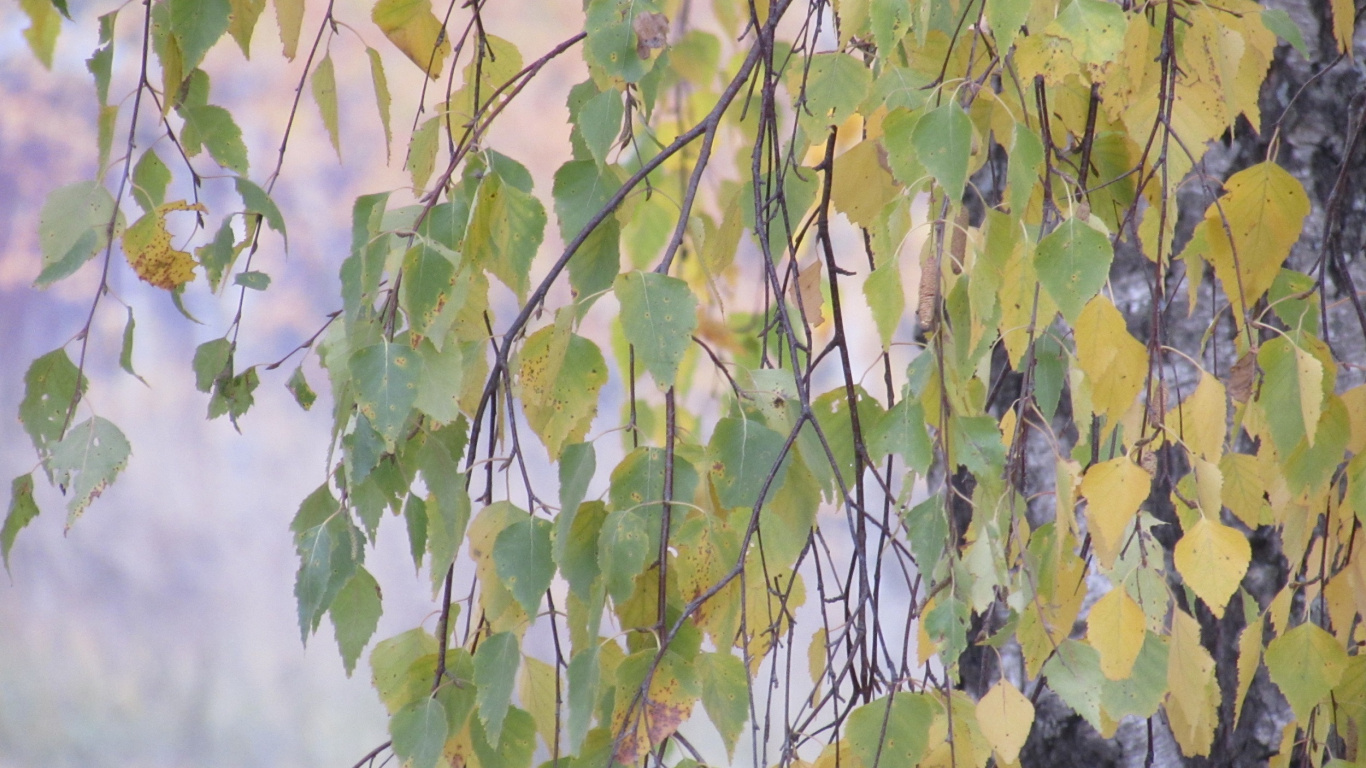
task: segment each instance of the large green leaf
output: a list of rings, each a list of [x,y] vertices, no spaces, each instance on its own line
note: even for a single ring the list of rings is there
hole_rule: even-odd
[[[659,274],[634,271],[619,276],[614,283],[614,291],[621,305],[621,322],[627,340],[634,345],[636,354],[661,388],[673,387],[684,354],[690,345],[693,332],[697,326],[697,299],[684,280]]]
[[[530,616],[535,616],[555,573],[555,562],[552,557],[551,546],[552,522],[538,517],[528,517],[513,522],[498,535],[493,550],[494,561],[499,577]]]
[[[338,593],[329,610],[346,673],[350,676],[362,651],[373,635],[382,611],[380,586],[365,568],[358,566],[355,572]]]
[[[728,758],[733,760],[735,746],[749,716],[749,677],[742,659],[728,652],[700,653],[697,660],[698,676],[701,683],[701,699],[709,718],[720,733],[727,750]]]
[[[466,237],[466,256],[489,271],[521,297],[525,296],[528,286],[530,266],[542,241],[546,219],[545,210],[538,199],[504,180],[498,173],[488,173],[480,184]]]
[[[973,132],[972,124],[966,113],[956,101],[949,101],[942,106],[925,113],[916,123],[911,140],[921,164],[931,173],[943,189],[946,197],[955,203],[962,197],[966,183]]]
[[[1305,623],[1287,631],[1267,645],[1264,659],[1271,678],[1285,696],[1296,718],[1303,722],[1307,721],[1314,706],[1324,699],[1340,681],[1347,667],[1348,657],[1341,643],[1325,630],[1311,623]]]
[[[823,141],[829,128],[839,126],[852,115],[865,98],[872,83],[872,77],[867,66],[853,56],[840,52],[814,54],[810,59],[809,72],[795,66],[789,74],[788,87],[798,101],[798,120],[812,143]]]
[[[567,339],[556,337],[555,326],[548,326],[527,339],[521,353],[520,384],[527,421],[541,439],[553,459],[557,459],[566,444],[582,441],[597,412],[599,391],[607,380],[606,362],[596,344],[585,338],[569,333]]]
[[[391,715],[429,695],[432,687],[434,668],[437,651],[437,640],[421,626],[377,643],[370,655],[370,664],[373,684],[386,708]],[[430,658],[430,663],[423,662]]]
[[[662,10],[655,0],[592,0],[587,4],[584,30],[587,34],[584,50],[584,59],[595,80],[602,88],[619,83],[637,83],[653,65],[652,60],[642,58],[637,52],[637,39],[633,24],[638,15]]]
[[[390,449],[399,436],[417,396],[417,385],[422,373],[422,358],[408,346],[387,342],[379,342],[358,350],[351,356],[348,366],[355,385],[357,406]]]
[[[169,11],[168,17],[171,33],[183,58],[185,72],[196,68],[209,50],[228,29],[232,8],[229,0],[167,0]]]
[[[756,421],[741,418],[727,417],[718,422],[708,447],[708,453],[711,458],[711,477],[723,507],[753,507],[766,480],[772,475],[773,479],[768,488],[768,499],[782,483],[786,469],[786,461],[779,464],[785,437]]]
[[[131,452],[130,444],[116,425],[98,416],[73,426],[59,442],[52,446],[52,452],[45,465],[54,481],[69,493],[67,527],[71,526],[97,496],[103,492],[126,466]]]
[[[608,591],[613,600],[620,603],[629,598],[634,588],[636,576],[643,572],[651,554],[651,535],[643,516],[635,510],[618,510],[610,513],[603,522],[598,541],[599,565],[605,578]]]
[[[183,109],[179,112],[186,122],[181,137],[187,153],[194,157],[204,146],[219,165],[236,173],[240,176],[246,176],[248,169],[248,153],[240,129],[226,109],[213,105],[202,105]]]
[[[119,212],[115,218],[115,202],[106,188],[99,181],[83,181],[57,189],[49,194],[40,213],[39,236],[42,253],[42,269],[35,282],[40,288],[70,275],[109,244],[109,223],[114,222],[114,236],[121,234],[124,224],[123,214]]]
[[[62,429],[67,421],[67,415],[78,396],[85,392],[88,383],[71,361],[64,349],[59,348],[34,360],[25,375],[25,394],[19,409],[19,418],[41,457],[47,455],[52,445],[62,437]]]
[[[915,766],[924,755],[929,742],[929,727],[939,706],[926,694],[900,693],[877,699],[851,712],[845,726],[845,738],[864,766]]]
[[[508,711],[520,661],[520,650],[517,637],[510,632],[502,632],[489,637],[480,644],[474,655],[474,674],[477,687],[477,698],[479,719],[489,737],[495,741],[499,740]]]
[[[394,715],[390,723],[393,750],[405,768],[435,768],[440,757],[447,737],[447,717],[442,703],[437,699],[428,697],[412,703]]]
[[[1071,217],[1039,242],[1034,261],[1040,282],[1056,302],[1064,317],[1070,322],[1075,322],[1083,307],[1098,293],[1107,280],[1114,253],[1108,237],[1080,220]]]

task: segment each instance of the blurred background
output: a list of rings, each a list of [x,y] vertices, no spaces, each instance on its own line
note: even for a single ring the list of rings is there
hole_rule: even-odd
[[[36,223],[50,191],[97,175],[95,90],[84,61],[96,47],[97,15],[121,7],[115,2],[70,3],[75,21],[63,23],[50,72],[35,59],[22,35],[29,21],[14,2],[0,5],[0,482],[35,470],[40,516],[19,534],[0,584],[0,766],[348,766],[386,739],[384,714],[364,663],[347,679],[327,620],[306,647],[300,642],[293,588],[297,560],[288,526],[301,500],[325,479],[330,422],[324,375],[311,358],[303,368],[321,398],[309,413],[300,409],[283,386],[299,357],[263,377],[239,435],[226,419],[206,420],[207,396],[196,391],[190,363],[197,344],[223,336],[238,306],[235,289],[212,296],[202,279],[188,288],[184,305],[202,324],[185,321],[163,291],[139,282],[116,252],[109,287],[94,319],[86,371],[92,383],[77,418],[97,414],[118,423],[132,443],[133,458],[121,477],[65,532],[66,499],[47,486],[17,414],[28,362],[64,344],[74,361],[99,278],[99,256],[71,278],[43,291],[31,287],[41,265]],[[278,360],[320,328],[327,313],[339,307],[337,269],[349,246],[350,208],[356,195],[386,190],[405,196],[402,162],[422,83],[421,73],[390,45],[368,17],[371,3],[337,0],[335,15],[347,25],[329,42],[340,88],[342,164],[305,89],[274,198],[287,219],[290,250],[272,232],[253,263],[274,278],[270,290],[246,296],[238,369]],[[210,101],[232,110],[249,149],[252,179],[263,185],[274,167],[292,103],[325,3],[309,3],[296,60],[284,61],[271,7],[256,26],[250,62],[226,37],[203,65],[213,78]],[[502,119],[526,130],[503,131],[493,144],[532,168],[538,192],[548,199],[553,158],[568,153],[566,88],[585,77],[581,57],[572,51],[547,69]],[[415,576],[402,523],[388,518],[366,565],[388,589],[377,639],[435,619],[426,573]],[[531,61],[582,24],[576,3],[547,4],[532,23],[491,4],[484,17],[489,32],[513,40]],[[119,11],[110,102],[121,104],[110,178],[119,174],[138,62],[142,4],[129,3]],[[393,95],[394,153],[388,165],[363,45],[382,51]],[[230,183],[205,154],[194,159],[213,228],[222,214],[241,208]],[[150,121],[154,108],[144,113],[137,139],[139,151],[153,143],[177,177],[166,200],[190,196],[172,147]],[[146,384],[118,369],[118,356],[127,310],[131,305],[137,321],[133,365]],[[172,214],[177,247],[185,246],[193,216]],[[558,246],[556,227],[550,226],[545,248]]]

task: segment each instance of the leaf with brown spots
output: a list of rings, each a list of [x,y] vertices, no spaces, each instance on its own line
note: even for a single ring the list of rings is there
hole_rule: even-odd
[[[171,235],[166,226],[166,212],[192,210],[202,213],[208,211],[201,203],[192,204],[180,200],[161,205],[144,215],[125,231],[122,237],[122,245],[127,260],[141,279],[157,287],[172,291],[194,279],[195,260],[186,252],[174,249],[171,242]]]

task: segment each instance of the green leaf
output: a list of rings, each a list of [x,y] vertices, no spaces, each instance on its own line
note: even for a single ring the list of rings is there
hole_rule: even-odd
[[[570,753],[577,753],[582,746],[590,724],[594,706],[598,696],[600,683],[599,648],[595,642],[588,649],[575,653],[568,666],[567,672],[568,694],[568,715],[567,720],[568,746]]]
[[[598,166],[606,166],[608,162],[608,154],[620,135],[624,113],[623,94],[615,88],[608,88],[590,99],[572,116],[589,151]]]
[[[1114,253],[1108,237],[1076,218],[1071,218],[1039,241],[1034,260],[1040,282],[1054,300],[1065,318],[1074,323],[1086,303],[1096,296],[1107,280]]]
[[[561,513],[561,520],[571,519],[567,534],[563,536],[557,536],[556,546],[564,546],[563,554],[557,559],[562,573],[576,596],[585,602],[589,600],[594,586],[600,574],[599,542],[603,524],[607,514],[606,506],[601,502],[593,501],[581,504],[572,514]]]
[[[98,103],[103,107],[108,104],[108,93],[114,49],[113,42],[114,25],[117,17],[117,10],[99,16],[99,46],[86,61],[87,70],[93,75],[96,86]],[[70,16],[63,11],[63,15]]]
[[[1017,220],[1023,216],[1039,175],[1044,159],[1042,142],[1029,126],[1018,122],[1013,129],[1012,145],[1007,174],[1011,215]]]
[[[466,256],[489,271],[517,294],[519,298],[524,298],[528,287],[530,267],[544,235],[546,213],[540,202],[531,194],[518,189],[496,173],[489,173],[480,184],[466,237]]]
[[[829,128],[842,125],[865,99],[872,84],[872,76],[868,68],[853,56],[838,52],[811,55],[809,72],[804,72],[802,67],[793,67],[788,77],[788,88],[797,101],[798,121],[812,143],[823,141]]]
[[[1121,7],[1103,0],[1073,0],[1050,25],[1050,30],[1057,29],[1062,32],[1062,36],[1072,41],[1072,50],[1079,60],[1088,64],[1101,65],[1113,61],[1123,49],[1128,21]]]
[[[24,30],[23,34],[35,56],[47,69],[51,69],[54,50],[61,25],[61,17],[52,4],[43,0],[23,0],[21,7],[30,19],[30,26]]]
[[[570,161],[559,168],[555,175],[553,190],[556,212],[562,238],[566,243],[577,237],[595,215],[604,209],[612,196],[620,187],[620,180],[609,171],[602,171],[593,161]]]
[[[596,470],[596,456],[592,443],[575,443],[565,447],[561,455],[558,468],[560,513],[557,518],[554,548],[554,559],[556,563],[563,563],[576,513]]]
[[[477,686],[477,702],[480,722],[492,740],[499,740],[508,711],[520,661],[520,650],[517,637],[512,632],[501,632],[488,637],[479,646],[474,655],[474,675]]]
[[[71,495],[68,505],[67,530],[93,501],[106,489],[126,466],[131,452],[128,441],[118,427],[101,417],[93,417],[69,429],[61,441],[52,446],[52,452],[45,465],[54,481]]]
[[[470,519],[471,507],[469,496],[465,486],[465,475],[459,472],[458,456],[452,456],[449,449],[438,440],[429,439],[418,453],[418,463],[431,496],[425,507],[427,549],[431,556],[430,566],[434,593],[440,587],[448,570],[455,559]]]
[[[418,334],[431,337],[434,343],[440,343],[454,318],[454,314],[442,312],[456,289],[456,265],[436,249],[419,244],[409,249],[404,259],[404,277],[402,287],[402,306],[407,314],[413,331]]]
[[[34,285],[44,287],[73,273],[108,245],[112,221],[115,236],[121,234],[124,224],[122,212],[117,213],[113,198],[105,187],[97,181],[83,181],[57,189],[50,193],[40,214],[39,235],[42,252],[42,269]]]
[[[437,640],[423,628],[418,627],[377,643],[370,655],[373,684],[391,716],[411,704],[429,697],[432,686],[437,648]],[[430,657],[430,663],[423,663]]]
[[[169,18],[170,31],[183,58],[185,72],[196,68],[209,50],[228,29],[232,9],[228,0],[167,0],[169,8]]]
[[[339,135],[338,98],[334,67],[329,52],[316,67],[311,78],[311,93],[319,109],[327,133],[340,161],[341,157]]]
[[[951,422],[953,433],[951,444],[954,453],[953,462],[965,465],[974,474],[987,475],[1003,466],[1006,453],[998,423],[993,416],[985,415],[976,417],[954,416]]]
[[[884,59],[889,58],[896,46],[910,29],[913,14],[912,5],[904,0],[871,0],[869,11],[869,18],[874,40],[880,53]]]
[[[545,445],[552,460],[557,460],[565,444],[582,441],[597,412],[599,391],[607,380],[606,364],[597,345],[585,338],[571,334],[562,349],[560,362],[555,365],[554,326],[546,326],[527,340],[521,353],[520,384],[527,421]]]
[[[917,122],[911,138],[918,159],[942,187],[948,200],[955,203],[962,198],[966,182],[973,132],[972,123],[958,102],[951,100],[940,107],[925,113]]]
[[[376,104],[381,121],[385,138],[386,152],[386,165],[391,156],[392,142],[392,134],[390,116],[391,97],[385,72],[380,54],[376,49],[367,46],[366,51],[370,66],[372,83],[376,99]]]
[[[439,115],[425,120],[414,132],[411,138],[404,167],[409,171],[414,189],[419,190],[424,189],[434,169],[441,134],[440,129],[443,120]]]
[[[301,564],[296,576],[295,595],[298,603],[301,638],[306,643],[309,635],[316,631],[323,615],[331,606],[338,594],[356,572],[363,555],[361,535],[335,501],[331,500],[333,512],[325,521],[305,530],[299,535],[297,546]],[[325,506],[330,499],[330,494],[325,498],[317,498],[314,493],[303,504]],[[305,514],[302,506],[299,515]]]
[[[405,768],[435,768],[441,756],[448,734],[447,717],[442,703],[437,699],[428,697],[407,706],[394,715],[390,723],[393,751]]]
[[[529,768],[536,748],[536,721],[530,713],[513,705],[509,709],[496,745],[490,744],[488,735],[479,723],[472,723],[470,729],[478,765],[482,768]]]
[[[905,309],[905,299],[899,268],[894,260],[888,260],[870,273],[864,283],[863,292],[873,316],[884,351],[889,348],[893,337],[899,325]]]
[[[1019,30],[1027,21],[1031,5],[1030,0],[986,0],[985,13],[1000,50],[1009,50],[1011,45]]]
[[[329,610],[346,673],[348,677],[352,674],[360,654],[375,632],[382,611],[380,587],[372,575],[363,567],[357,567],[354,574],[339,591]]]
[[[698,677],[701,682],[701,699],[709,718],[718,730],[727,749],[728,759],[734,760],[735,746],[749,716],[749,678],[744,663],[739,657],[727,652],[700,653],[697,658]]]
[[[1278,335],[1263,344],[1257,355],[1257,364],[1263,373],[1257,400],[1263,407],[1273,444],[1277,452],[1283,456],[1288,455],[1306,434],[1302,407],[1293,407],[1301,404],[1301,383],[1297,361],[1297,348],[1287,337]]]
[[[232,343],[225,338],[219,338],[201,344],[196,349],[192,365],[196,380],[196,388],[201,392],[210,392],[213,388],[216,380],[223,376],[231,376]]]
[[[615,467],[610,478],[609,499],[612,509],[622,510],[639,508],[648,519],[657,520],[660,514],[660,503],[663,498],[665,452],[662,448],[637,448]],[[692,463],[675,456],[673,498],[684,500],[693,498],[698,482],[698,476]]]
[[[882,697],[851,711],[845,726],[845,737],[849,746],[864,766],[914,766],[922,759],[929,744],[929,728],[939,707],[927,694],[898,693],[893,696]]]
[[[40,456],[46,456],[52,445],[61,439],[63,426],[67,424],[67,413],[73,408],[78,397],[84,394],[88,386],[88,381],[70,360],[64,349],[59,348],[38,358],[31,363],[25,375],[25,394],[19,409],[19,418]]]
[[[684,354],[690,345],[692,335],[697,326],[697,299],[684,280],[659,274],[635,271],[618,276],[613,288],[621,306],[621,321],[626,338],[635,348],[636,354],[661,388],[665,389],[673,386]]]
[[[1305,623],[1287,631],[1267,645],[1264,660],[1271,678],[1285,696],[1296,718],[1303,722],[1307,722],[1313,708],[1330,693],[1342,678],[1348,663],[1348,655],[1340,642],[1325,630],[1311,623]]]
[[[637,510],[618,510],[610,513],[603,522],[598,542],[599,559],[598,563],[605,578],[609,594],[616,603],[625,602],[634,590],[636,576],[644,571],[647,562],[651,555],[650,534],[644,517]]]
[[[648,72],[654,61],[638,56],[636,35],[633,29],[634,18],[643,13],[661,11],[658,3],[653,0],[592,0],[587,4],[584,30],[587,34],[584,50],[584,58],[595,81],[603,88],[620,83],[636,83]]]
[[[286,387],[293,396],[297,404],[305,411],[309,411],[316,400],[316,394],[306,381],[301,365],[296,368],[287,382]]]
[[[782,454],[785,437],[756,421],[741,418],[727,417],[718,422],[708,446],[711,477],[723,507],[754,507],[760,491],[770,474],[775,477],[768,488],[768,499],[781,486],[786,470],[786,461]],[[784,463],[779,467],[779,458],[784,458]]]
[[[135,322],[131,305],[127,312],[127,322],[123,333],[119,361],[120,367],[126,372],[146,384],[145,380],[134,371],[132,361],[132,355],[134,339]]]
[[[288,250],[288,237],[284,218],[279,208],[264,189],[244,177],[240,176],[234,179],[235,188],[245,207],[245,213],[258,215],[263,217],[269,227],[281,235],[284,241],[285,249]]]
[[[498,535],[493,550],[493,556],[498,576],[530,616],[535,616],[555,573],[555,564],[551,551],[551,539],[552,523],[542,518],[528,517],[512,523]]]
[[[418,381],[422,373],[422,360],[410,347],[389,342],[381,342],[359,349],[351,356],[348,365],[355,386],[357,407],[370,421],[374,429],[384,440],[387,447],[392,447],[400,434],[416,399]]]
[[[1043,675],[1047,677],[1050,686],[1066,704],[1098,730],[1102,727],[1100,712],[1100,699],[1106,679],[1100,668],[1100,656],[1098,651],[1090,645],[1076,640],[1068,639],[1059,644],[1056,652],[1043,667]]]
[[[3,526],[0,530],[0,554],[2,554],[7,572],[9,568],[8,557],[18,533],[22,529],[40,513],[33,496],[34,485],[32,473],[15,477],[11,485],[11,500]]]
[[[146,212],[150,212],[165,202],[165,193],[171,179],[171,173],[153,149],[149,148],[144,152],[134,168],[132,179],[133,186],[131,191],[134,201]]]
[[[216,292],[222,285],[225,274],[235,261],[244,246],[235,244],[235,235],[229,218],[224,218],[212,241],[195,249],[200,263],[204,268],[212,290]]]
[[[1308,60],[1310,56],[1302,33],[1298,25],[1289,15],[1287,11],[1281,8],[1270,8],[1261,10],[1261,20],[1265,27],[1279,37],[1292,45],[1302,58]]]
[[[271,279],[269,275],[260,271],[245,271],[237,274],[234,278],[234,284],[253,290],[259,291],[263,291],[267,289],[271,283]]]
[[[239,129],[228,110],[214,105],[204,105],[182,109],[180,113],[185,122],[181,137],[186,152],[191,156],[197,155],[202,147],[206,147],[213,158],[219,165],[234,172],[240,176],[245,176],[248,171],[248,154]]]
[[[868,450],[873,458],[892,453],[900,454],[908,467],[924,477],[927,472],[933,457],[933,448],[926,428],[923,407],[919,400],[911,397],[904,397],[873,425],[864,427],[869,430],[867,441]]]
[[[1165,638],[1150,631],[1145,633],[1144,641],[1129,677],[1120,681],[1105,680],[1101,694],[1101,703],[1104,713],[1115,722],[1130,714],[1145,720],[1156,712],[1167,692],[1168,645]]]

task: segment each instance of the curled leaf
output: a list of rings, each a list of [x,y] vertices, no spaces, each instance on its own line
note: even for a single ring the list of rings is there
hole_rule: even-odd
[[[191,210],[203,213],[207,210],[201,203],[190,204],[183,200],[162,204],[140,218],[123,233],[122,242],[125,255],[130,265],[141,279],[157,287],[167,290],[174,290],[194,279],[195,260],[187,252],[176,250],[171,243],[171,235],[166,226],[165,212]]]

